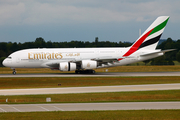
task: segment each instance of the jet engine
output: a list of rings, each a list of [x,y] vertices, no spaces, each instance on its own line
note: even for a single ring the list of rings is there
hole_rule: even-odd
[[[59,70],[62,71],[72,71],[76,70],[76,63],[64,62],[60,63],[59,64]]]
[[[94,69],[97,68],[97,61],[87,60],[82,60],[82,63],[81,68],[84,69],[88,69],[86,70],[90,69]]]

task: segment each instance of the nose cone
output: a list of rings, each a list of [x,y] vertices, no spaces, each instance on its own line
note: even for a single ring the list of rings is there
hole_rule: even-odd
[[[7,67],[8,66],[7,63],[7,59],[4,59],[2,63],[3,65]]]

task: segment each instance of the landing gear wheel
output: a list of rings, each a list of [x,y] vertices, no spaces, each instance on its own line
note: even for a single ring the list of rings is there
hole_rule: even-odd
[[[16,73],[15,69],[14,68],[12,74],[15,75]]]
[[[14,72],[11,74],[16,75],[16,71],[12,71]]]
[[[79,70],[76,70],[75,73],[78,74],[79,72]]]
[[[95,74],[95,70],[92,70],[91,73],[94,74]]]

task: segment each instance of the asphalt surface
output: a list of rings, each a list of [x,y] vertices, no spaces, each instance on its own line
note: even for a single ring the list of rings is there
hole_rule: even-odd
[[[120,103],[116,102],[118,103],[77,103],[53,104],[8,104],[0,104],[0,112],[32,112],[54,111],[84,111],[101,110],[151,110],[162,109],[160,110],[167,109],[180,109],[180,102],[124,102]]]
[[[106,73],[102,73],[88,74],[83,74],[67,73],[54,73],[38,74],[19,74],[17,73],[16,75],[10,74],[2,74],[0,75],[1,79],[3,77],[105,77],[110,76],[108,77],[117,76],[180,76],[180,72],[119,72],[115,73],[105,72]]]
[[[26,89],[1,89],[0,91],[0,95],[30,95],[47,94],[63,94],[80,93],[92,93],[109,92],[117,92],[134,91],[145,91],[162,90],[175,90],[180,89],[180,83],[175,83],[177,84],[156,84],[138,85],[127,85],[109,86],[101,86],[83,87],[73,87],[55,88],[44,88]]]

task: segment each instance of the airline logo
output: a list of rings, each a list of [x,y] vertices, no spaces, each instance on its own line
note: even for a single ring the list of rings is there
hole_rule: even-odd
[[[88,62],[87,67],[90,68],[91,64],[89,63]]]
[[[162,34],[162,32],[159,32],[160,30],[164,29],[169,19],[168,17],[165,21],[158,25],[157,26],[146,33],[134,43],[131,47],[122,57],[127,57],[129,56],[138,50],[144,47],[154,44],[158,42]],[[150,39],[146,39],[150,36],[154,36]],[[118,61],[122,60],[124,58],[119,58]],[[158,34],[153,34],[156,33],[158,32],[160,33]]]
[[[53,53],[55,52],[51,53],[48,52],[44,53],[46,52],[34,53],[30,52],[29,54],[28,52],[28,59],[61,59],[64,57],[62,56],[71,57],[76,57],[80,56],[80,53],[68,53],[64,55],[61,54],[63,53]]]
[[[62,59],[63,58],[62,53],[46,53],[42,52],[40,53],[28,53],[28,59]]]
[[[68,66],[66,65],[65,64],[65,69],[68,70]]]

